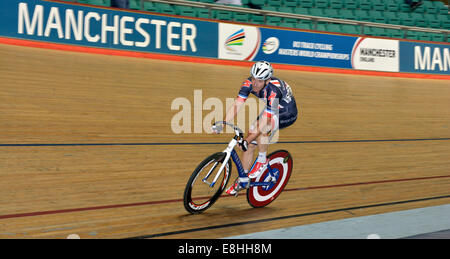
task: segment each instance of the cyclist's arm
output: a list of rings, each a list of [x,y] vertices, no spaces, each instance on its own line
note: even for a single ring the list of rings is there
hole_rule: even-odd
[[[226,114],[225,121],[228,122],[234,119],[234,118],[239,111],[242,105],[244,104],[244,102],[246,101],[239,97],[238,96],[235,100],[234,104],[230,108],[227,112]]]
[[[243,83],[237,97],[236,96],[235,101],[233,105],[227,112],[227,113],[225,117],[225,121],[229,122],[229,121],[233,120],[236,115],[241,107],[245,102],[249,95],[251,91],[251,81],[247,79]]]

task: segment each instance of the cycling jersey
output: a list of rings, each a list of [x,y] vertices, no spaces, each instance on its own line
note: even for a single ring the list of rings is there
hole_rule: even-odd
[[[291,87],[284,81],[275,77],[271,77],[269,82],[261,91],[257,92],[253,91],[252,87],[251,76],[248,79],[244,81],[237,97],[239,101],[245,102],[248,97],[250,93],[261,99],[265,100],[266,104],[264,113],[269,119],[278,112],[279,124],[279,129],[284,128],[294,123],[297,118],[297,108],[295,99],[292,93]]]

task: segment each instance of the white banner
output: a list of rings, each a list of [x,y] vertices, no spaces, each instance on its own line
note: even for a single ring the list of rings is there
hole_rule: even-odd
[[[219,23],[219,31],[218,52],[218,56],[220,59],[243,60],[251,60],[255,57],[258,52],[261,41],[261,34],[259,28],[251,26],[238,25],[232,24]]]
[[[369,38],[359,38],[356,42],[353,48],[352,55],[352,66],[354,69],[367,70],[383,71],[392,72],[399,72],[399,40],[392,40]]]

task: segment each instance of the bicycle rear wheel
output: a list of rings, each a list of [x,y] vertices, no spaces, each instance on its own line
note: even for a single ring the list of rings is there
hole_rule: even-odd
[[[202,212],[211,207],[215,203],[222,193],[227,185],[231,172],[231,160],[228,161],[224,169],[216,183],[211,188],[210,184],[213,180],[222,165],[225,158],[226,154],[221,151],[210,156],[201,162],[197,168],[195,169],[187,183],[184,194],[183,202],[186,210],[192,214],[197,214]]]
[[[269,161],[271,167],[276,173],[275,175],[276,181],[268,186],[253,186],[247,189],[247,200],[250,205],[255,208],[260,208],[266,206],[275,200],[281,193],[284,189],[289,180],[293,167],[293,160],[289,152],[285,150],[278,150],[268,155],[267,158]],[[253,180],[256,182],[261,182],[270,181],[267,168],[261,175]]]

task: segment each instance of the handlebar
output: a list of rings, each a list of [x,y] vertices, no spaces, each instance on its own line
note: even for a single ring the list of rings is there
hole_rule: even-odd
[[[225,121],[218,121],[214,123],[213,126],[220,125],[220,124],[225,125],[232,127],[235,132],[235,135],[240,138],[243,138],[243,131],[238,127],[233,124],[229,123]]]

